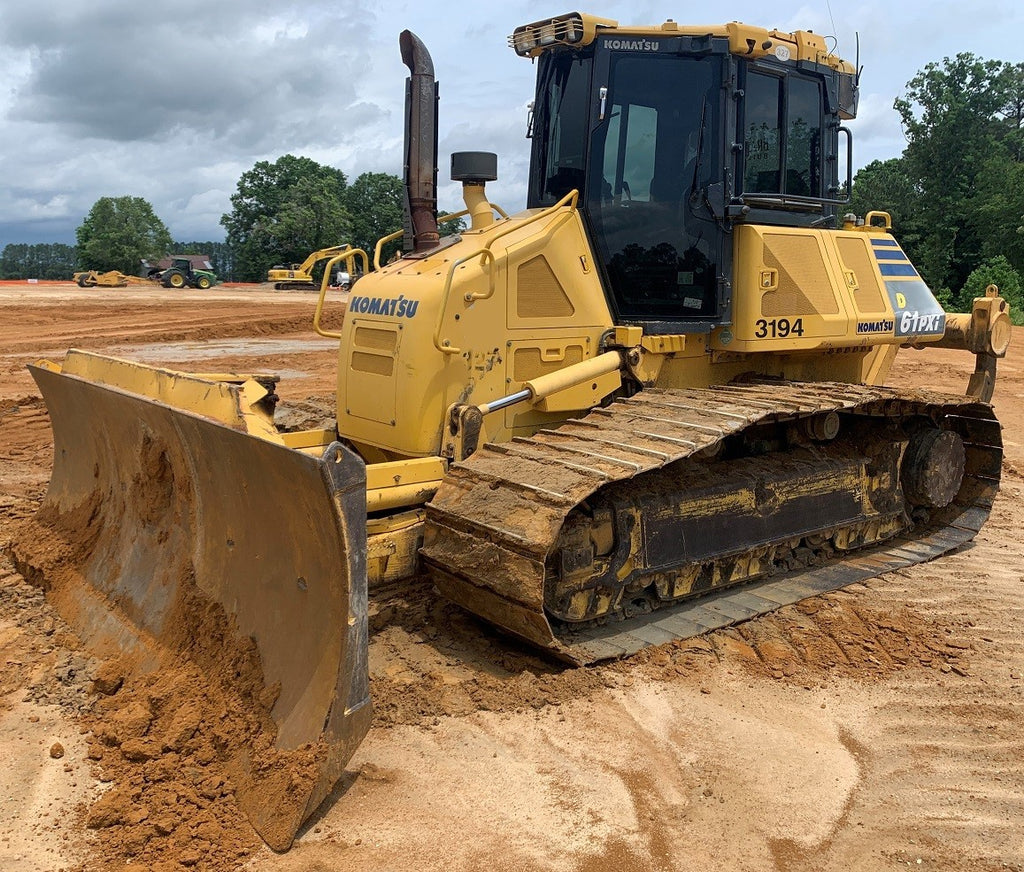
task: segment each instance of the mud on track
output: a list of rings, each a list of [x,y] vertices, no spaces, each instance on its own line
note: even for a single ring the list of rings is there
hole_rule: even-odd
[[[753,870],[1024,869],[1024,779],[1019,762],[1024,752],[1024,514],[1021,502],[1024,332],[1018,331],[995,396],[1008,450],[1003,492],[975,545],[952,556],[793,606],[734,630],[648,651],[626,662],[588,669],[564,669],[525,651],[433,595],[422,579],[375,592],[371,604],[371,662],[375,725],[343,780],[287,855],[273,855],[254,839],[202,739],[214,733],[218,713],[187,706],[194,747],[166,752],[168,688],[153,683],[102,694],[117,666],[90,662],[42,597],[5,563],[0,569],[0,835],[0,868],[321,870],[326,868],[547,870],[736,869]],[[167,364],[198,370],[285,370],[279,392],[297,424],[331,417],[335,361],[309,328],[313,295],[216,288],[216,293],[0,286],[0,541],[14,521],[32,514],[46,486],[51,458],[47,416],[23,364],[73,345],[116,353],[129,346],[169,342]],[[931,351],[902,353],[893,383],[960,393],[974,364],[967,355]],[[249,337],[287,340],[294,353],[273,360],[238,348],[176,362],[174,344]],[[160,734],[160,754],[135,761],[138,741]]]

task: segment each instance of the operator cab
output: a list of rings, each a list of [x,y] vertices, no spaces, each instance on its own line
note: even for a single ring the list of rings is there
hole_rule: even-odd
[[[851,76],[822,63],[792,61],[784,45],[769,55],[762,44],[753,60],[735,55],[734,24],[700,35],[683,34],[676,28],[641,33],[597,25],[588,44],[573,46],[571,16],[563,16],[565,44],[529,45],[521,27],[512,38],[517,52],[539,56],[528,207],[549,207],[574,189],[617,322],[641,324],[648,333],[709,332],[713,326],[730,322],[732,258],[731,229],[736,222],[806,226],[834,225],[838,198],[838,151],[841,85],[845,96],[844,117],[851,117],[856,94]]]

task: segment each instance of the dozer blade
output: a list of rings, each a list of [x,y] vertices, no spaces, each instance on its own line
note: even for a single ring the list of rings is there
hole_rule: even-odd
[[[367,656],[365,467],[359,458],[336,442],[317,458],[148,397],[51,368],[30,367],[51,415],[55,446],[53,477],[43,507],[13,547],[16,562],[26,573],[42,580],[57,608],[97,656],[121,656],[144,672],[187,659],[217,686],[231,710],[253,711],[249,745],[224,749],[222,759],[233,781],[239,805],[262,837],[274,850],[287,850],[300,826],[332,789],[370,724]],[[249,675],[238,663],[254,667],[257,680],[239,688],[233,677]]]

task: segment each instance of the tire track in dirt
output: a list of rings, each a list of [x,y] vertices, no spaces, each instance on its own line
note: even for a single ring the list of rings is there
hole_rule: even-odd
[[[858,757],[863,767],[861,783],[848,811],[849,824],[810,851],[802,852],[789,845],[777,847],[776,858],[782,872],[809,872],[823,868],[884,869],[911,866],[957,872],[1024,869],[1024,775],[1019,764],[1024,757],[1024,640],[1023,635],[1024,547],[982,534],[977,545],[938,561],[873,581],[867,600],[884,609],[920,614],[949,633],[943,641],[934,632],[927,649],[935,659],[920,658],[921,668],[909,669],[883,685],[879,700],[857,732],[865,752]]]
[[[237,308],[216,307],[213,311],[204,313],[199,317],[187,310],[178,315],[171,310],[155,313],[152,323],[126,325],[124,315],[99,316],[95,313],[83,312],[79,321],[55,329],[51,321],[38,324],[22,323],[18,336],[4,336],[0,348],[3,356],[29,354],[35,357],[45,349],[64,349],[75,347],[91,349],[108,346],[112,343],[165,342],[214,338],[223,339],[241,337],[275,335],[306,331],[312,334],[312,312],[282,313],[280,309],[262,312],[246,312],[245,318],[238,318]]]

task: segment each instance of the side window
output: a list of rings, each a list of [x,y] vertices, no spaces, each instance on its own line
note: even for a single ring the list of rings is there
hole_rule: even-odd
[[[745,155],[744,192],[779,193],[781,189],[782,156],[781,139],[782,79],[754,72],[748,72],[744,99],[745,109],[744,151]]]
[[[654,174],[657,127],[657,110],[652,107],[636,105],[629,108],[628,123],[625,140],[625,160],[623,164],[623,184],[628,187],[630,198],[643,201],[649,200],[651,184]]]
[[[744,140],[745,167],[743,177],[745,193],[784,194],[817,197],[821,196],[821,88],[819,82],[794,76],[782,77],[751,71],[747,74],[744,102],[745,121]]]
[[[820,146],[821,124],[821,100],[819,84],[807,79],[791,78],[789,82],[787,118],[786,180],[785,193],[808,196],[820,196]]]
[[[575,188],[582,189],[584,185],[587,137],[587,108],[589,81],[589,66],[571,55],[565,54],[552,60],[549,67],[545,72],[547,79],[540,98],[543,114],[539,156],[540,170],[540,199],[548,206]]]

